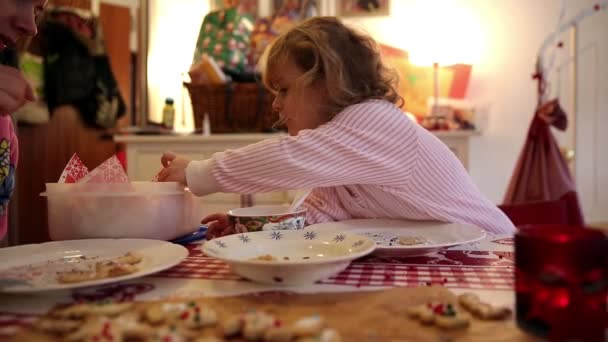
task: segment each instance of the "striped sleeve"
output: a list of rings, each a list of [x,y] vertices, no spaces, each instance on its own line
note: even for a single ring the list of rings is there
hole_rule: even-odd
[[[222,192],[249,193],[277,191],[288,189],[314,187],[326,187],[355,184],[386,185],[403,185],[413,172],[414,163],[403,163],[403,160],[414,160],[417,153],[416,145],[417,136],[411,122],[392,104],[384,102],[374,102],[351,106],[328,123],[316,129],[302,131],[298,136],[288,136],[267,140],[239,149],[216,153],[213,158],[212,174]]]

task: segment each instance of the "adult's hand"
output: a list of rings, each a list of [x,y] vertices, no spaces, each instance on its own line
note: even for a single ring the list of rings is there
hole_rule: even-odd
[[[34,101],[35,97],[31,86],[19,70],[10,66],[0,65],[0,115],[8,115],[12,113],[22,106],[28,101]]]

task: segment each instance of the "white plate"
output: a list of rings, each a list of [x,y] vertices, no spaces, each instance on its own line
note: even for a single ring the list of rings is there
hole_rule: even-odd
[[[375,247],[374,241],[366,237],[344,232],[317,231],[309,229],[302,230],[261,231],[231,235],[207,241],[202,245],[201,250],[207,255],[222,260],[232,267],[234,272],[253,281],[276,285],[296,285],[309,284],[335,274],[346,268],[352,260],[371,253]],[[276,259],[269,261],[254,259],[264,255],[271,255]]]
[[[187,257],[188,253],[187,249],[181,246],[164,241],[145,239],[84,239],[80,240],[54,241],[40,244],[31,244],[0,249],[0,292],[12,292],[19,293],[69,289],[122,281],[143,276],[169,268],[177,264]],[[135,252],[143,257],[142,261],[137,264],[138,271],[127,275],[69,284],[62,284],[57,281],[57,273],[76,269],[86,269],[94,266],[96,262],[113,258],[123,255],[128,252]],[[5,286],[1,285],[1,279],[7,277],[25,280],[30,284],[9,285]]]
[[[486,235],[485,231],[477,227],[464,224],[433,222],[384,219],[359,219],[334,222],[329,222],[311,225],[305,228],[324,231],[342,231],[367,236],[374,240],[377,246],[374,255],[410,257],[430,254],[444,248],[475,242],[483,239]],[[417,237],[424,241],[420,244],[412,245],[403,245],[398,242],[400,237]]]

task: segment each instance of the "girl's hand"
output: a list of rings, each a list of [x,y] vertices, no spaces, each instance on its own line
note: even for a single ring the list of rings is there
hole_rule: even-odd
[[[161,158],[161,163],[164,168],[157,174],[156,179],[160,182],[177,182],[183,185],[187,185],[185,170],[191,160],[179,157],[171,152],[165,152]]]
[[[12,67],[0,65],[0,115],[8,115],[12,113],[23,105],[24,105],[26,101],[34,101],[35,97],[31,86],[20,71]]]
[[[207,240],[235,233],[234,229],[229,223],[228,216],[223,213],[216,213],[208,216],[203,219],[200,223],[208,224],[207,236]]]

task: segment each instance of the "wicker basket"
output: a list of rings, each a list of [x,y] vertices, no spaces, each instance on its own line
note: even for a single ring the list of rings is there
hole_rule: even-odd
[[[232,82],[224,85],[196,84],[184,83],[190,94],[193,110],[195,129],[201,130],[205,112],[209,115],[210,124],[212,133],[236,133],[259,132],[274,132],[272,126],[278,119],[278,114],[271,110],[272,96],[262,86],[256,83],[242,83]]]

